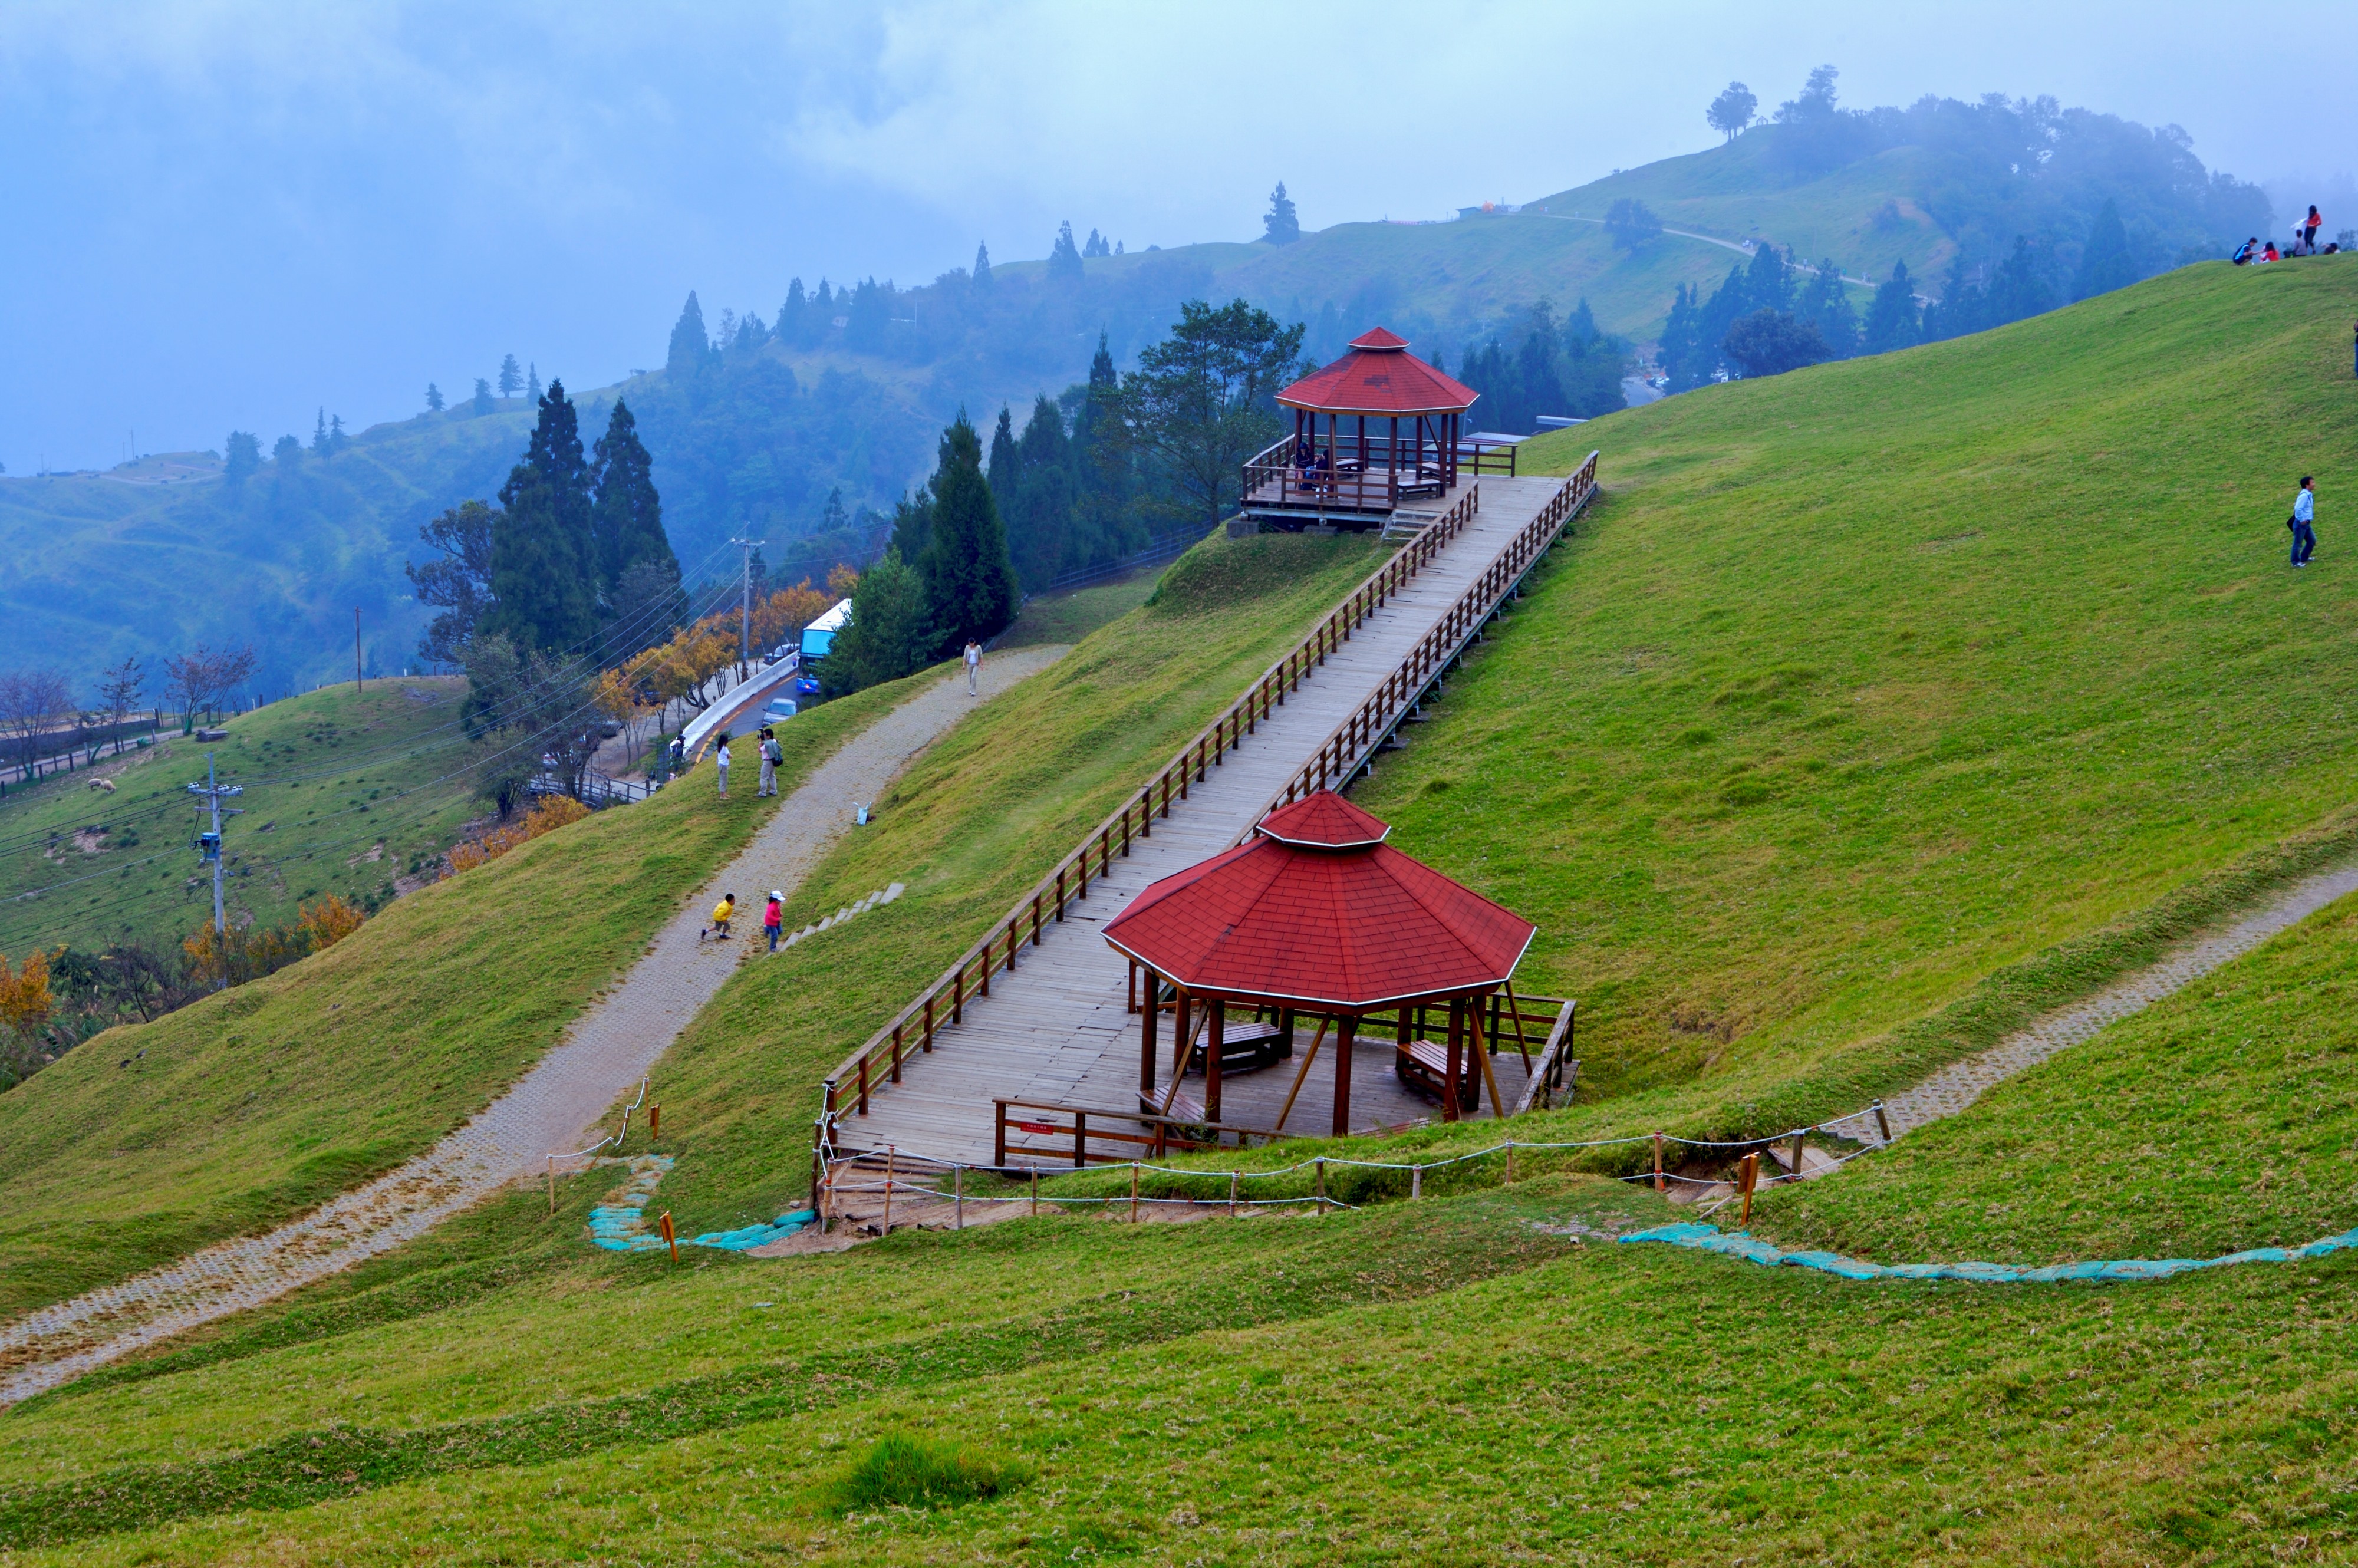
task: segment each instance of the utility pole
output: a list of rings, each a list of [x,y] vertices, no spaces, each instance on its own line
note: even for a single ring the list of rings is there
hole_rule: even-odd
[[[361,609],[357,604],[354,609],[355,647],[355,673],[356,693],[365,688],[362,672],[362,649]]]
[[[211,831],[200,832],[197,846],[212,869],[214,921],[217,952],[225,952],[225,921],[222,854],[222,816],[243,814],[238,808],[223,809],[222,799],[243,795],[242,786],[220,786],[217,782],[213,752],[208,752],[208,777],[205,784],[189,784],[186,788],[201,802],[200,810],[211,809]],[[225,970],[222,986],[226,986]]]
[[[750,539],[750,528],[746,536],[730,542],[742,547],[742,599],[741,613],[741,643],[740,682],[750,677],[750,614],[751,594],[750,562],[752,551],[767,542]]]

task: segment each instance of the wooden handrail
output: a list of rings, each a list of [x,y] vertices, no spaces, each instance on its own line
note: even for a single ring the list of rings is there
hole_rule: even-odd
[[[1189,785],[1217,765],[1371,616],[1474,521],[1480,505],[1478,481],[1441,516],[1357,587],[1328,614],[1055,865],[947,969],[843,1061],[823,1082],[823,1117],[847,1108],[866,1116],[880,1064],[896,1083],[908,1044],[930,1054],[942,1021],[939,1003],[947,993],[951,1023],[961,1022],[968,992],[987,996],[990,972],[1014,963],[1019,925],[1045,910],[1060,921],[1068,903],[1087,898],[1089,881],[1109,871],[1116,852],[1127,859],[1133,837],[1151,838],[1155,819],[1168,816],[1174,798],[1186,800]],[[1510,573],[1495,562],[1445,619],[1445,628],[1465,624],[1464,636],[1440,640],[1441,627],[1422,640],[1406,665],[1380,685],[1379,697],[1412,688],[1402,684],[1406,670],[1424,660],[1427,648],[1447,645],[1451,654],[1479,627],[1481,616],[1466,622],[1466,608],[1487,590],[1494,601],[1519,581],[1533,558],[1595,492],[1597,456],[1595,452],[1508,549],[1516,563]],[[1318,776],[1336,776],[1343,755],[1332,735],[1300,779],[1317,771],[1332,749],[1336,762]],[[1293,782],[1271,807],[1298,797]],[[847,1108],[838,1099],[848,1091],[854,1102]],[[1350,731],[1359,714],[1336,732]]]
[[[1369,697],[1331,733],[1311,758],[1254,818],[1323,789],[1344,787],[1397,726],[1401,717],[1491,618],[1531,567],[1595,492],[1598,454],[1592,452],[1585,462]],[[1249,827],[1232,842],[1240,843],[1251,836]]]
[[[1566,1087],[1564,1069],[1568,1062],[1575,1076],[1578,1065],[1570,1055],[1574,1046],[1576,1001],[1564,999],[1514,1113],[1520,1116],[1535,1108],[1548,1108],[1556,1091]]]

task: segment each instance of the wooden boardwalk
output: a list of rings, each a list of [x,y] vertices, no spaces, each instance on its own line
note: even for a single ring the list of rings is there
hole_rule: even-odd
[[[992,1157],[996,1097],[1124,1111],[1137,1105],[1140,1056],[1138,1018],[1128,1012],[1129,963],[1103,941],[1102,930],[1144,886],[1229,848],[1255,825],[1287,783],[1385,680],[1563,486],[1562,478],[1483,478],[1476,518],[1364,624],[1280,708],[1170,809],[1058,923],[1046,926],[1040,945],[1022,947],[1015,970],[993,977],[989,998],[968,997],[962,1022],[939,1028],[931,1054],[910,1053],[902,1082],[877,1085],[867,1116],[847,1107],[839,1119],[836,1146],[844,1152],[894,1146],[946,1161],[988,1164]],[[1358,1130],[1437,1115],[1439,1108],[1409,1095],[1392,1076],[1390,1042],[1363,1038],[1355,1054],[1352,1104]],[[1300,1058],[1254,1074],[1228,1077],[1224,1098],[1231,1123],[1269,1126]],[[1332,1042],[1307,1078],[1287,1130],[1322,1134],[1331,1122]],[[1527,1081],[1520,1057],[1511,1050],[1493,1059],[1510,1108]],[[1161,1063],[1167,1074],[1172,1055],[1166,1024]],[[1200,1076],[1182,1093],[1200,1098]]]

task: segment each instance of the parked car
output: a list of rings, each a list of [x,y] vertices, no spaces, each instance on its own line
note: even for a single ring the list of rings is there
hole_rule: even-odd
[[[796,716],[799,708],[795,700],[790,697],[779,697],[772,699],[763,710],[762,720],[764,724],[780,722]]]

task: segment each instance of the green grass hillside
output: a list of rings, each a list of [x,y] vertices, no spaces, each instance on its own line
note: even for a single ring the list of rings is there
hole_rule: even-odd
[[[38,1563],[803,1559],[817,1562],[1974,1562],[2026,1564],[2336,1561],[2353,1551],[2358,1260],[2347,1255],[2115,1287],[1860,1283],[1610,1239],[1682,1212],[1639,1186],[1525,1166],[1521,1183],[1313,1217],[1142,1227],[1054,1216],[781,1261],[593,1252],[586,1211],[621,1181],[610,1167],[568,1180],[556,1217],[519,1193],[348,1277],[0,1415],[0,1543]],[[1614,487],[1359,800],[1395,821],[1394,841],[1541,921],[1531,979],[1584,998],[1584,1098],[1531,1133],[1763,1116],[1873,1087],[2104,976],[2289,869],[2347,851],[2350,595],[2336,566],[2335,462],[2352,468],[2344,341],[2358,264],[2198,271],[1985,338],[1692,395],[1590,427]],[[911,896],[738,977],[665,1064],[666,1204],[693,1228],[771,1207],[802,1179],[810,1080],[944,961],[1120,790],[1366,562],[1343,543],[1215,542],[1184,561],[1156,596],[931,752],[809,883],[791,923],[896,878]],[[2345,1149],[2358,920],[2345,903],[1839,1176],[1765,1197],[1763,1233],[1895,1260],[2201,1255],[2358,1226]],[[608,816],[515,855],[495,907],[606,854]],[[2280,559],[2287,469],[2325,477],[2326,555],[2301,575]],[[383,979],[389,917],[281,980],[316,988],[339,956]]]
[[[448,677],[383,681],[357,693],[349,683],[264,706],[226,722],[227,741],[202,743],[168,728],[154,745],[0,797],[0,953],[70,944],[88,949],[127,938],[169,948],[211,917],[210,871],[192,849],[198,816],[185,786],[203,780],[210,752],[223,783],[244,785],[243,816],[228,823],[225,904],[233,918],[269,926],[287,925],[301,903],[331,892],[373,904],[391,895],[394,881],[439,856],[476,811],[467,763],[475,751],[458,723],[464,681]],[[114,784],[111,793],[92,786],[99,777]]]
[[[600,814],[398,901],[330,950],[152,1022],[107,1031],[0,1096],[0,1177],[12,1199],[0,1219],[0,1318],[168,1260],[201,1245],[282,1221],[430,1146],[528,1067],[775,806],[746,791],[721,802],[708,789],[708,767],[646,802]],[[827,705],[783,730],[784,788],[909,690],[904,681]]]
[[[1539,923],[1528,984],[1583,998],[1584,1095],[1616,1122],[1705,1113],[1725,1125],[1844,1111],[2126,963],[2270,877],[2353,849],[2355,581],[2331,545],[2310,570],[2288,570],[2283,521],[2299,475],[2320,474],[2330,540],[2338,475],[2358,472],[2346,325],[2358,307],[2358,263],[2335,259],[2250,272],[2203,266],[1981,337],[1691,395],[1533,444],[1534,460],[1563,467],[1589,445],[1605,449],[1611,494],[1401,758],[1360,795],[1412,847]]]

